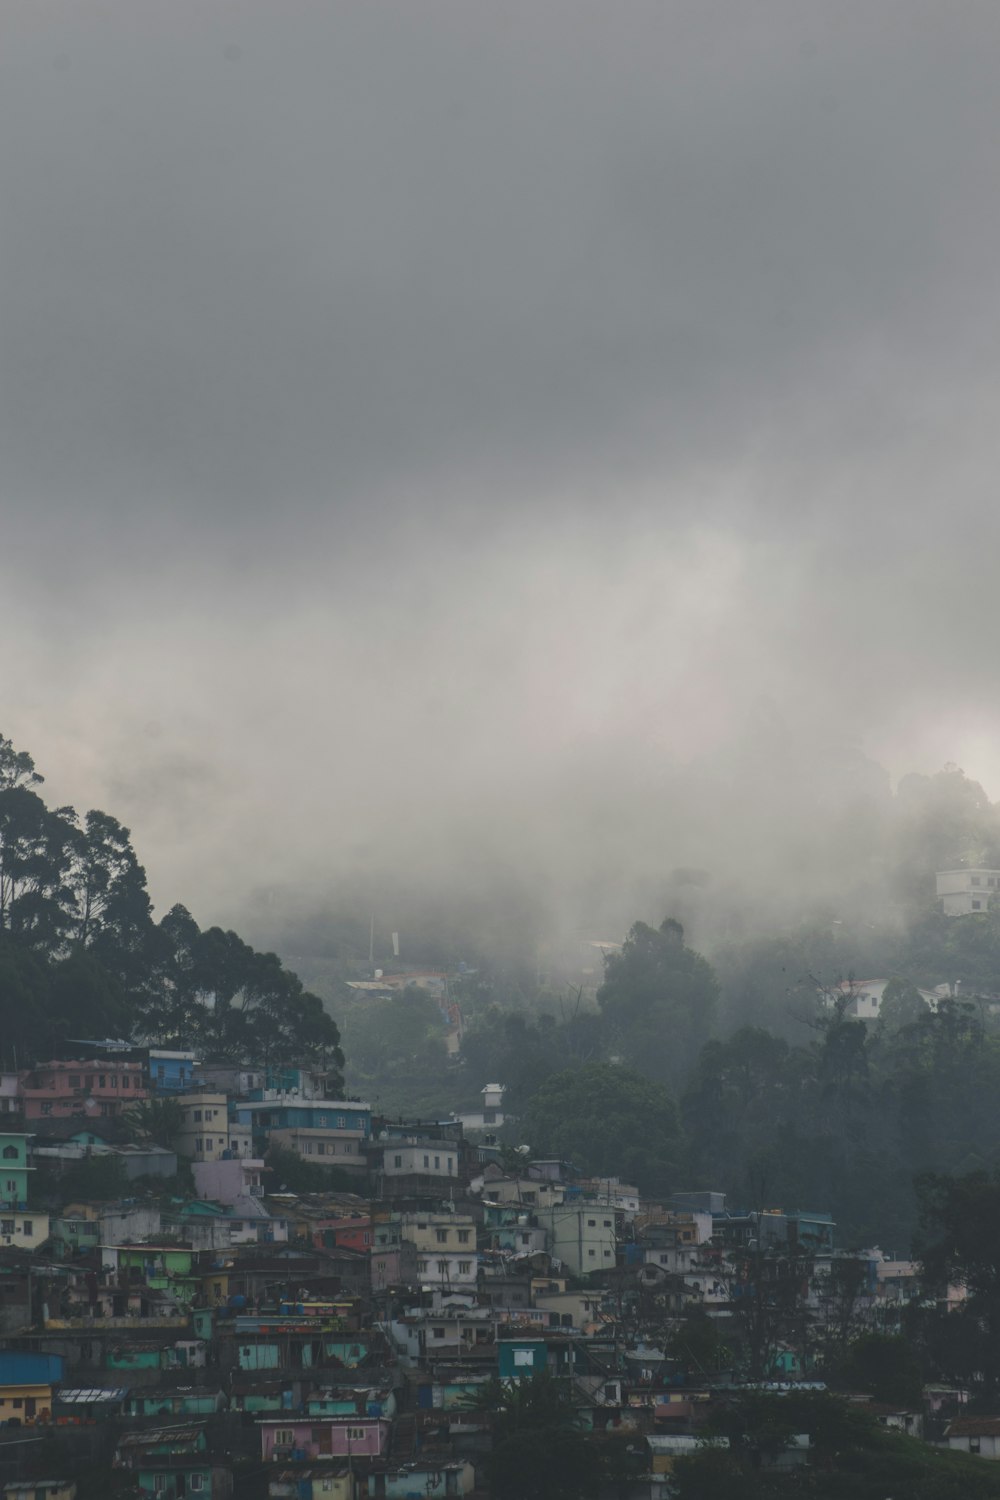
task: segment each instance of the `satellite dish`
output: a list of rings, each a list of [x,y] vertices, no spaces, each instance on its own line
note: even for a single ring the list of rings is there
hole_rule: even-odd
[[[380,968],[376,968],[374,971],[374,979],[381,979],[383,976],[383,970]]]

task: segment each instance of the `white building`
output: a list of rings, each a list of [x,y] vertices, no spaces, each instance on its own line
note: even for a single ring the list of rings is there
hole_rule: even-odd
[[[564,1264],[569,1272],[577,1276],[613,1269],[616,1263],[616,1238],[614,1212],[596,1205],[561,1204],[546,1209],[541,1207],[536,1210],[538,1224],[547,1230],[549,1241],[549,1253]]]
[[[936,873],[937,896],[942,900],[944,915],[949,916],[961,916],[988,909],[991,898],[1000,895],[1000,870],[987,868],[961,868]]]
[[[465,1132],[498,1129],[505,1124],[506,1118],[503,1112],[503,1097],[506,1090],[503,1084],[489,1083],[481,1090],[483,1102],[482,1110],[454,1116],[462,1125]]]

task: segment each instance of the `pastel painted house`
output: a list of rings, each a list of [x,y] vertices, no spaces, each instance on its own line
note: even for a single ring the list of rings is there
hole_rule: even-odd
[[[18,1209],[0,1209],[0,1246],[32,1249],[44,1243],[49,1237],[49,1215],[32,1210]]]
[[[158,1094],[174,1094],[185,1091],[194,1085],[197,1061],[195,1052],[158,1049],[150,1049],[148,1053],[148,1077],[151,1088]]]
[[[262,1457],[265,1462],[310,1461],[325,1457],[344,1458],[374,1458],[384,1456],[387,1452],[392,1424],[390,1418],[380,1417],[315,1418],[311,1420],[297,1416],[259,1421]]]
[[[121,1114],[133,1104],[148,1097],[141,1063],[115,1059],[111,1061],[75,1060],[71,1061],[53,1060],[21,1074],[20,1091],[24,1116],[27,1120],[84,1115],[109,1117]]]
[[[210,1454],[204,1427],[192,1424],[167,1427],[127,1434],[119,1440],[112,1466],[134,1471],[140,1492],[171,1500],[202,1495],[207,1500],[228,1500],[232,1493],[232,1478],[228,1467],[217,1463]]]
[[[370,1417],[393,1417],[396,1412],[396,1400],[393,1391],[365,1387],[359,1388],[332,1387],[314,1390],[307,1396],[306,1411],[310,1418],[356,1416],[360,1414]]]
[[[146,1387],[133,1391],[124,1399],[121,1409],[123,1416],[133,1418],[157,1418],[178,1419],[211,1417],[225,1409],[226,1401],[222,1392],[208,1388],[191,1386],[162,1389]]]
[[[0,1424],[14,1420],[24,1425],[30,1425],[40,1418],[47,1420],[51,1413],[53,1396],[53,1386],[60,1384],[64,1377],[65,1362],[62,1356],[54,1354],[0,1350]]]
[[[361,1478],[359,1492],[360,1496],[374,1497],[378,1500],[410,1500],[414,1494],[434,1500],[445,1500],[445,1497],[470,1495],[475,1487],[475,1472],[471,1463],[463,1461],[441,1463],[428,1459],[414,1461],[398,1468],[374,1469]]]
[[[0,1206],[23,1209],[27,1207],[29,1176],[33,1169],[28,1165],[28,1142],[32,1137],[22,1133],[1,1132],[0,1137]]]

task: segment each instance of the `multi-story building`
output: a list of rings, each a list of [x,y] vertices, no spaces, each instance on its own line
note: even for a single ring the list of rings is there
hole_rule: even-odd
[[[475,1221],[469,1216],[445,1213],[400,1214],[398,1220],[402,1240],[411,1242],[415,1249],[417,1278],[421,1285],[452,1292],[475,1292],[478,1264]]]
[[[195,1162],[220,1161],[235,1153],[231,1139],[228,1095],[209,1089],[195,1088],[177,1100],[183,1123],[176,1137],[176,1148],[179,1154]],[[235,1154],[242,1154],[240,1147],[249,1140],[245,1129],[236,1144]]]
[[[616,1262],[616,1236],[614,1211],[594,1205],[566,1203],[536,1210],[538,1224],[548,1230],[550,1255],[562,1262],[569,1272],[578,1276],[614,1269]]]
[[[133,1104],[148,1097],[141,1062],[115,1060],[54,1060],[20,1074],[20,1094],[24,1116],[27,1120],[80,1115],[111,1116],[120,1114]]]
[[[959,916],[987,910],[992,899],[1000,895],[1000,870],[985,867],[953,869],[936,873],[937,896],[941,899],[945,916]]]
[[[23,1133],[0,1132],[0,1207],[24,1209],[27,1205],[29,1176],[34,1169],[28,1166],[28,1142],[32,1137]]]
[[[235,1103],[233,1111],[235,1122],[251,1129],[259,1155],[272,1143],[294,1152],[305,1159],[359,1173],[367,1171],[365,1148],[371,1134],[371,1105],[357,1101],[306,1099],[293,1095],[282,1094],[258,1100],[240,1100]]]
[[[182,1092],[193,1086],[196,1077],[197,1057],[193,1051],[182,1051],[151,1048],[148,1053],[148,1074],[150,1087],[158,1093],[171,1093]]]
[[[382,1196],[388,1198],[432,1196],[437,1199],[446,1198],[455,1192],[459,1163],[458,1144],[452,1140],[424,1139],[414,1136],[407,1139],[391,1139],[371,1148]]]

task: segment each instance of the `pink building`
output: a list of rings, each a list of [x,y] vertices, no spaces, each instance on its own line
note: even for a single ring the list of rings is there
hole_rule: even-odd
[[[48,1062],[20,1075],[20,1095],[26,1119],[59,1118],[80,1115],[108,1117],[120,1114],[132,1104],[149,1096],[143,1082],[142,1063],[129,1061],[59,1061]]]
[[[324,1457],[380,1457],[387,1453],[391,1424],[387,1418],[351,1417],[303,1419],[292,1415],[285,1418],[260,1421],[263,1461],[313,1460]]]

